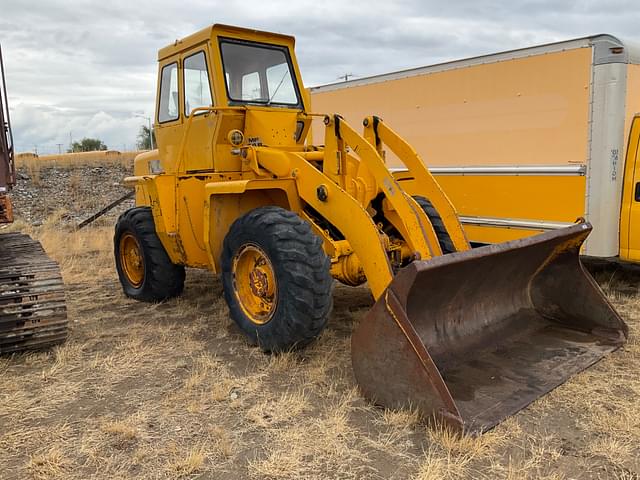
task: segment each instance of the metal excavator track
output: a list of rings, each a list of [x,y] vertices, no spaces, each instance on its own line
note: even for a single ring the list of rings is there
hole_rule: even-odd
[[[64,286],[58,264],[47,256],[40,243],[21,233],[0,234],[0,354],[40,349],[64,342],[67,336],[67,317]]]

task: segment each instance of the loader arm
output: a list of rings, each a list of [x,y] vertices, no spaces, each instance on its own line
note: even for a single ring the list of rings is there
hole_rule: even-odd
[[[365,136],[361,135],[338,115],[325,116],[325,145],[322,171],[310,163],[303,153],[286,153],[278,149],[258,147],[245,156],[250,163],[254,157],[260,167],[278,176],[293,175],[301,198],[347,238],[356,255],[369,283],[373,295],[377,300],[394,278],[394,271],[388,257],[389,239],[384,235],[367,210],[373,198],[382,192],[389,205],[388,217],[401,234],[411,253],[411,258],[425,260],[442,255],[437,236],[429,219],[413,198],[408,195],[386,166],[381,149],[383,142],[401,159],[421,185],[421,192],[442,210],[444,224],[456,248],[461,251],[468,250],[469,246],[453,206],[413,149],[399,136],[375,117],[370,121],[365,120]]]
[[[401,230],[405,232],[405,240],[411,249],[416,253],[415,257],[425,259],[440,254],[436,235],[427,217],[412,199],[408,197],[398,182],[387,168],[382,157],[375,147],[356,131],[338,115],[324,117],[326,127],[325,138],[334,136],[343,141],[339,143],[326,141],[324,165],[328,165],[337,158],[346,157],[346,148],[350,147],[360,160],[356,174],[350,177],[349,172],[340,172],[345,178],[343,183],[356,182],[366,182],[367,174],[374,178],[376,184],[373,190],[382,191],[392,207],[397,213],[402,225]],[[330,148],[337,144],[337,149]],[[377,299],[379,295],[374,294]],[[356,252],[361,259],[360,254]]]
[[[376,300],[382,294],[393,278],[393,271],[386,253],[386,246],[383,237],[369,214],[364,207],[323,173],[317,169],[303,158],[295,154],[290,154],[292,170],[296,180],[298,193],[303,200],[332,224],[348,239],[352,249],[356,254],[363,268],[371,290]],[[317,193],[317,185],[325,186],[326,192],[326,201],[320,200]]]
[[[367,209],[371,196],[354,196],[345,191],[348,184],[363,185],[361,191],[373,191],[375,195],[381,192],[389,203],[399,224],[398,228],[411,251],[413,259],[428,259],[442,254],[437,237],[427,216],[412,198],[406,194],[399,183],[387,168],[379,151],[364,137],[359,134],[338,115],[325,117],[326,133],[326,144],[323,160],[323,171],[319,170],[305,159],[303,155],[290,153],[280,162],[274,162],[272,155],[285,154],[269,149],[256,152],[259,165],[273,172],[272,165],[287,163],[291,166],[284,170],[292,172],[301,198],[347,238],[364,271],[373,295],[377,300],[393,279],[394,273],[388,257],[388,240],[375,223]],[[414,158],[407,159],[407,164],[412,166],[418,174],[431,179],[433,185],[437,185],[424,166],[421,171],[417,165],[420,161],[414,151]],[[348,155],[347,148],[357,156],[357,169],[353,172],[346,168],[343,161]],[[444,194],[439,190],[440,195],[439,204],[446,202],[450,211],[455,212]],[[464,238],[457,237],[462,249],[469,247]],[[387,134],[386,139],[400,139],[397,135]],[[453,232],[459,223],[449,221]],[[318,192],[319,188],[323,190],[322,196]],[[398,145],[407,145],[399,140]],[[369,185],[372,178],[375,185]]]
[[[364,122],[365,136],[377,149],[380,154],[384,144],[402,161],[420,189],[420,194],[429,199],[439,214],[450,237],[457,251],[463,251],[471,249],[454,206],[417,153],[409,144],[378,117],[374,116],[365,118]]]

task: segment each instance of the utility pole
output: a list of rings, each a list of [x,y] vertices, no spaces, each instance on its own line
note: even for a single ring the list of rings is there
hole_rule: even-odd
[[[58,154],[62,154],[62,148],[63,144],[61,143],[57,143],[58,149]]]
[[[355,75],[351,73],[345,73],[345,74],[338,76],[337,79],[345,81],[345,82],[349,80],[350,77],[354,77]]]

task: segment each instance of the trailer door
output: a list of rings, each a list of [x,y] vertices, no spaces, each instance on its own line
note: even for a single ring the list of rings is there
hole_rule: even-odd
[[[620,244],[620,258],[625,260],[640,261],[640,114],[637,114],[632,121],[627,149],[625,164],[625,174],[622,206],[621,213]]]

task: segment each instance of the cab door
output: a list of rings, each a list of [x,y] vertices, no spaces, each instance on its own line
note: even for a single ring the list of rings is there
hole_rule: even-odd
[[[625,173],[622,202],[620,232],[620,258],[636,262],[640,262],[640,114],[637,114],[632,121],[625,160]]]
[[[181,172],[211,171],[213,167],[213,160],[212,145],[217,116],[211,111],[193,111],[200,107],[213,107],[212,96],[207,46],[205,44],[190,50],[182,55],[182,70],[184,121],[186,140],[184,144],[184,152],[183,163],[180,167]],[[193,119],[189,117],[193,114]]]

